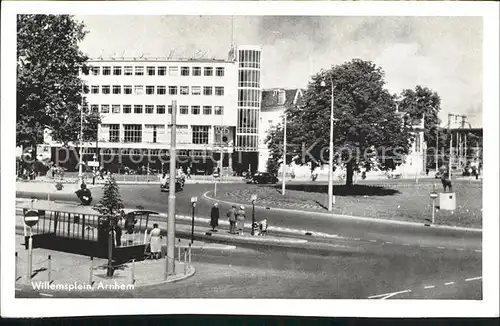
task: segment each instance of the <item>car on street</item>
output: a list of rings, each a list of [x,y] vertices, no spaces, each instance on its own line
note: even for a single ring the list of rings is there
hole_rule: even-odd
[[[258,184],[275,183],[279,182],[277,176],[271,173],[265,172],[258,172],[254,174],[250,177],[251,178],[246,179],[247,184],[252,184],[250,183]]]

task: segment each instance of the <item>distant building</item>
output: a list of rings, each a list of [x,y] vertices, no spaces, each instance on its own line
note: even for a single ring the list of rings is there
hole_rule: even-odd
[[[265,141],[269,131],[274,126],[283,122],[283,115],[286,109],[288,109],[298,105],[303,96],[304,90],[302,89],[287,89],[276,88],[272,89],[266,89],[262,91],[262,100],[260,117],[259,150],[259,160],[258,171],[267,171],[267,164],[269,157],[269,152],[267,143]]]

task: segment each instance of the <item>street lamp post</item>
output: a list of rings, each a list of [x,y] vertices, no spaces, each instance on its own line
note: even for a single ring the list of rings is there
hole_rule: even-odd
[[[79,166],[79,172],[78,174],[80,186],[83,182],[83,113],[84,93],[84,89],[85,85],[83,83],[82,85],[82,94],[80,106],[80,136],[79,134],[80,141],[80,145]]]
[[[170,156],[169,183],[168,209],[167,224],[167,257],[166,261],[167,265],[166,267],[167,273],[175,274],[175,262],[174,258],[175,240],[175,206],[176,196],[175,194],[176,188],[176,122],[177,100],[172,100],[171,132]]]
[[[254,235],[255,227],[254,229],[255,219],[255,202],[257,199],[257,195],[253,195],[251,196],[252,204],[252,208],[253,206],[252,213],[252,218],[251,233],[252,237]]]
[[[331,87],[331,102],[330,123],[330,127],[329,150],[329,163],[328,186],[328,211],[332,211],[333,207],[334,194],[333,193],[333,169],[332,171],[333,163],[333,132],[334,124],[333,126],[334,118],[334,93],[333,95],[334,89],[333,80],[330,75]],[[321,86],[326,86],[324,79],[321,83]]]
[[[287,135],[287,117],[286,112],[285,110],[284,119],[284,133],[283,152],[283,164],[282,175],[283,173],[282,180],[282,195],[285,195],[286,187],[285,183],[286,177],[286,157],[287,143],[286,139]]]
[[[193,244],[194,240],[194,224],[195,218],[194,220],[195,213],[195,209],[197,201],[197,197],[191,197],[192,211],[191,236],[191,244]]]

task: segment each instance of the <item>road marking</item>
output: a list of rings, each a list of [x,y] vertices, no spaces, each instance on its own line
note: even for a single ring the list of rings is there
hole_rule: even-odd
[[[476,252],[482,252],[482,250],[473,250]]]
[[[392,242],[384,242],[387,244],[392,244]]]
[[[425,245],[421,245],[418,247],[425,248],[427,247]]]
[[[404,244],[404,246],[410,246],[410,244]]]
[[[470,278],[464,280],[467,282],[477,280],[482,279],[482,277],[473,277],[475,278]]]
[[[42,296],[50,297],[54,297],[53,296],[52,294],[38,293]]]
[[[403,290],[405,291],[400,291],[396,292],[388,293],[383,294],[375,295],[368,297],[368,299],[380,298],[382,300],[389,298],[398,294],[407,293],[412,291],[410,290]]]
[[[359,241],[361,239],[359,238],[354,238],[354,240]]]
[[[435,286],[434,285],[430,285],[428,286],[424,286],[424,289],[428,289],[435,288]]]
[[[463,248],[459,248],[456,250],[463,251],[465,250]]]
[[[436,248],[440,249],[445,249],[445,247],[440,247],[442,246]]]
[[[16,291],[21,291],[21,288],[15,288]]]
[[[368,240],[371,242],[376,242],[376,240]]]
[[[456,282],[449,282],[445,283],[445,285],[451,285],[455,283]]]

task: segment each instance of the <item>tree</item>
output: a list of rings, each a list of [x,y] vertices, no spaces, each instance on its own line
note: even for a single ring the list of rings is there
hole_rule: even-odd
[[[45,129],[49,130],[54,140],[61,142],[65,145],[78,139],[80,128],[80,109],[85,103],[82,95],[86,90],[82,81],[79,76],[80,71],[87,73],[89,68],[85,65],[88,58],[79,50],[78,44],[83,40],[86,33],[84,25],[68,15],[17,15],[17,119],[16,130],[17,134],[16,145],[25,147],[34,146],[43,142],[43,134]],[[100,119],[99,114],[86,112],[84,119],[84,138],[91,139],[96,132]]]
[[[115,240],[113,235],[118,221],[124,214],[123,208],[124,208],[116,181],[113,176],[110,175],[103,188],[103,196],[99,202],[94,208],[96,210],[100,213],[103,220],[101,225],[103,225],[108,237],[108,268],[107,275],[112,277],[113,273],[112,260],[113,255],[112,251]]]
[[[426,87],[419,85],[417,85],[414,90],[410,89],[406,89],[401,92],[399,104],[399,110],[408,113],[414,122],[423,118],[424,116],[424,140],[427,144],[427,161],[428,165],[435,165],[436,143],[437,142],[438,151],[449,149],[449,144],[447,140],[449,139],[447,129],[440,129],[441,121],[438,116],[440,109],[441,100],[438,93]]]
[[[371,62],[358,59],[354,59],[341,65],[333,66],[329,71],[322,71],[313,76],[304,95],[303,105],[287,110],[287,144],[287,162],[292,160],[301,165],[312,163],[312,167],[327,163],[329,146],[331,91],[333,81],[334,111],[334,164],[331,168],[342,167],[346,168],[346,185],[352,185],[354,172],[362,166],[369,170],[375,167],[387,170],[392,169],[403,162],[403,157],[409,152],[411,140],[410,126],[396,111],[395,95],[391,95],[385,88],[384,71]],[[282,153],[282,126],[278,126],[270,132],[269,145],[271,159],[278,159]]]

